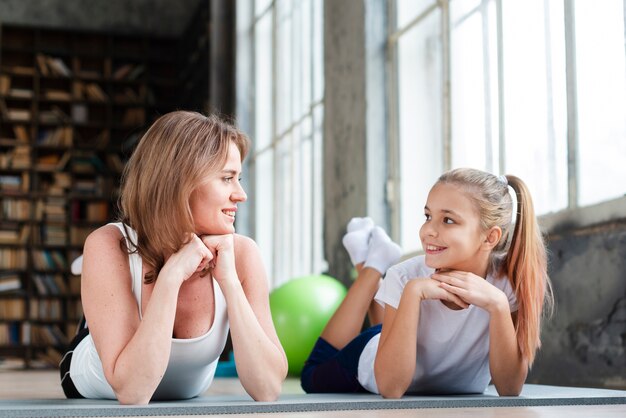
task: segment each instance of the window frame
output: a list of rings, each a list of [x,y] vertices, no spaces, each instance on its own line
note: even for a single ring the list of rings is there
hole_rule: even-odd
[[[423,21],[432,13],[439,9],[441,14],[442,70],[442,127],[443,155],[441,155],[444,170],[449,170],[452,165],[452,119],[451,96],[451,50],[450,46],[451,32],[450,2],[460,0],[434,0],[413,18],[400,28],[396,28],[396,0],[391,0],[388,5],[387,12],[388,26],[387,49],[389,126],[388,131],[390,151],[389,161],[390,167],[387,183],[387,202],[390,208],[392,237],[401,243],[402,231],[402,224],[399,156],[401,151],[401,139],[399,133],[399,82],[398,46],[400,38]],[[626,218],[626,196],[610,199],[591,205],[582,205],[578,204],[579,184],[579,165],[577,92],[574,7],[575,0],[564,0],[565,26],[567,125],[567,207],[556,212],[541,214],[538,218],[544,232],[549,233],[560,230],[562,225],[584,227]],[[498,166],[501,172],[506,172],[506,152],[504,94],[503,32],[502,0],[481,0],[478,6],[464,13],[466,17],[480,9],[483,14],[492,1],[496,7],[497,49],[498,123],[500,127],[498,137]],[[407,256],[423,253],[422,249],[410,252]],[[488,41],[483,36],[483,45]]]

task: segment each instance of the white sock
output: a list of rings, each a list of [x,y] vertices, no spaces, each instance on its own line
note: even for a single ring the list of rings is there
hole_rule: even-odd
[[[372,231],[368,254],[364,266],[374,268],[383,275],[386,273],[387,269],[399,261],[402,255],[402,250],[400,246],[391,240],[384,230],[380,227],[375,227]]]
[[[347,231],[348,233],[360,230],[365,230],[369,233],[373,229],[375,225],[373,221],[370,217],[365,217],[361,218],[357,217],[353,217],[347,225]]]
[[[368,253],[368,246],[370,239],[371,232],[374,226],[373,220],[368,217],[363,218],[352,218],[347,226],[347,231],[342,240],[343,244],[349,255],[354,266],[365,261]]]

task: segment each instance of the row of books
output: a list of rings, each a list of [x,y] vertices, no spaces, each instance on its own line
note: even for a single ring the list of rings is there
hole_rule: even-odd
[[[18,290],[22,288],[22,283],[21,278],[18,274],[14,273],[2,273],[0,276],[0,293],[6,292],[10,292]]]
[[[5,96],[10,98],[23,99],[32,99],[34,95],[33,90],[26,86],[21,86],[19,87],[15,86],[11,86],[11,77],[5,74],[0,74],[0,96]]]
[[[70,229],[70,241],[72,245],[82,245],[94,229],[93,227],[76,227],[72,226]]]
[[[74,139],[74,129],[70,126],[61,126],[51,129],[41,129],[38,133],[36,141],[37,145],[47,146],[70,147],[73,145]]]
[[[33,244],[38,245],[43,245],[60,246],[67,245],[67,233],[66,226],[62,224],[50,224],[49,223],[40,225],[39,230],[39,234],[35,234],[33,238]]]
[[[61,58],[54,57],[42,54],[36,54],[36,60],[39,71],[41,75],[46,76],[57,76],[68,77],[72,76],[72,72]]]
[[[10,121],[19,122],[30,122],[32,118],[32,113],[30,107],[8,107],[8,106],[4,98],[0,98],[0,115],[5,119]]]
[[[64,270],[68,268],[68,264],[65,256],[62,251],[56,250],[32,250],[33,262],[36,269],[41,270],[55,270],[59,269]]]
[[[22,172],[21,174],[13,175],[0,175],[0,191],[8,193],[25,193],[29,191],[30,185],[30,176],[28,172]]]
[[[72,221],[105,222],[109,217],[109,203],[104,201],[86,201],[74,200],[71,204],[71,217]]]
[[[27,257],[25,249],[4,248],[0,248],[0,269],[25,269],[27,265]]]
[[[38,295],[42,296],[67,295],[79,295],[81,289],[80,276],[69,276],[66,282],[62,274],[32,274],[32,280]],[[13,292],[22,289],[23,285],[21,276],[16,273],[6,272],[0,274],[0,293],[4,293]],[[71,305],[72,314],[76,314],[76,307]]]
[[[30,218],[31,202],[25,199],[16,199],[6,198],[2,200],[1,205],[1,209],[2,219],[10,221],[14,221],[27,220]]]
[[[25,318],[26,310],[26,301],[21,298],[16,298],[14,299],[2,299],[2,303],[0,303],[0,318],[7,320],[21,320]]]
[[[31,299],[29,302],[29,319],[34,320],[57,321],[62,320],[62,301],[59,299]]]
[[[30,236],[30,225],[8,224],[4,223],[0,225],[0,244],[26,244]]]
[[[38,294],[41,296],[58,295],[80,295],[80,276],[69,276],[67,283],[62,274],[33,274],[32,279]]]
[[[64,346],[68,344],[69,338],[74,336],[76,331],[76,325],[72,322],[67,325],[65,332],[57,325],[49,325],[33,324],[28,321],[14,321],[12,322],[0,323],[0,346],[23,345],[47,345]]]
[[[21,145],[19,145],[4,153],[0,153],[0,169],[26,169],[30,168],[30,162],[31,158],[30,147]]]

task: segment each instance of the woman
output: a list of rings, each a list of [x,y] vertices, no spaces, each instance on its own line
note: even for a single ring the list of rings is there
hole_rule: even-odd
[[[248,149],[248,140],[244,134],[213,116],[206,117],[197,113],[178,111],[161,116],[143,136],[124,170],[120,196],[121,222],[106,225],[93,232],[85,242],[81,294],[86,323],[73,342],[61,365],[62,385],[67,397],[118,399],[122,404],[144,404],[153,399],[185,399],[201,395],[212,382],[216,366],[230,329],[237,370],[243,386],[253,400],[276,400],[287,371],[287,361],[271,320],[268,298],[268,283],[258,248],[251,239],[235,234],[234,222],[238,204],[247,200],[240,183],[241,163]]]

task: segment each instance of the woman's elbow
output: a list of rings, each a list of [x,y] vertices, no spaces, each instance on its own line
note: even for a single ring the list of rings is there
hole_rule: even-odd
[[[123,385],[117,384],[108,380],[119,403],[123,405],[145,405],[149,403],[154,393],[154,390],[149,391],[132,385]]]
[[[149,403],[151,399],[151,394],[140,393],[128,391],[119,390],[114,390],[114,392],[118,401],[121,405],[145,405]]]
[[[267,384],[262,388],[251,394],[254,401],[261,402],[269,402],[276,401],[281,393],[282,385],[282,381],[280,382],[275,382]]]

